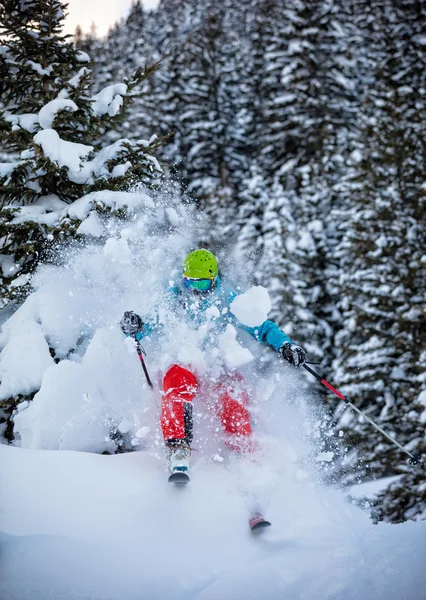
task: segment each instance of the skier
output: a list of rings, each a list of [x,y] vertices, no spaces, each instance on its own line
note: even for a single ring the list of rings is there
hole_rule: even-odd
[[[229,310],[230,305],[238,293],[222,283],[216,257],[209,250],[199,249],[190,253],[184,260],[181,284],[170,289],[166,300],[171,310],[180,315],[185,321],[198,327],[206,321],[206,310],[215,306],[218,316],[214,323],[219,332],[224,330],[229,323],[247,332],[258,341],[273,348],[281,354],[283,358],[295,366],[304,365],[306,358],[305,351],[291,340],[273,321],[268,320],[254,329],[241,324]],[[191,365],[172,364],[164,375],[161,418],[161,426],[165,442],[170,451],[170,481],[177,483],[184,483],[188,481],[190,447],[193,437],[192,406],[200,385],[200,381]],[[211,391],[217,402],[217,415],[221,422],[228,447],[238,452],[249,451],[252,447],[251,440],[252,430],[248,408],[248,393],[244,386],[242,376],[238,372],[228,370]],[[157,318],[144,323],[139,315],[128,310],[119,323],[125,336],[132,336],[138,341],[148,335],[160,333],[162,325]]]

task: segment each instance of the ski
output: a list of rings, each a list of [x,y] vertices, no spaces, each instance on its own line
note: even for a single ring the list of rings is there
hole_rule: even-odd
[[[173,483],[176,485],[183,485],[187,484],[190,480],[188,473],[186,472],[176,470],[169,476],[168,481],[168,482]]]
[[[256,532],[262,530],[267,527],[271,526],[271,523],[265,519],[262,515],[258,514],[254,514],[256,515],[251,516],[249,520],[249,525],[252,532]]]

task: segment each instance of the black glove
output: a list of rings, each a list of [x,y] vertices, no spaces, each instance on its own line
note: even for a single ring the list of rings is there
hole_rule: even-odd
[[[142,331],[144,325],[142,320],[140,316],[132,311],[126,311],[120,321],[120,327],[124,334],[129,336],[133,336]]]
[[[286,343],[279,349],[282,354],[283,358],[296,367],[301,366],[306,363],[306,354],[303,348],[293,343]]]

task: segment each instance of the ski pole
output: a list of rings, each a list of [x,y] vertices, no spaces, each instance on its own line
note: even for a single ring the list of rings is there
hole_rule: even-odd
[[[135,335],[136,349],[146,378],[148,385],[152,388],[153,388],[153,384],[150,378],[143,355],[146,353],[140,344],[141,343],[137,340]]]
[[[409,463],[412,465],[421,464],[421,457],[417,452],[413,453],[407,450],[388,434],[377,424],[336,389],[316,372],[304,363],[303,367],[326,387],[341,400],[369,422],[374,428],[380,432],[390,441],[401,450],[409,456]]]

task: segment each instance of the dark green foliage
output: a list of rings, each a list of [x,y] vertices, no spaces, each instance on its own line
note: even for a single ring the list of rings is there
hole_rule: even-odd
[[[59,0],[4,0],[0,8],[0,37],[7,42],[2,48],[1,75],[1,96],[5,105],[18,104],[22,113],[32,113],[48,102],[56,97],[58,91],[64,87],[71,71],[76,71],[85,61],[69,41],[69,37],[62,33],[67,5]]]

